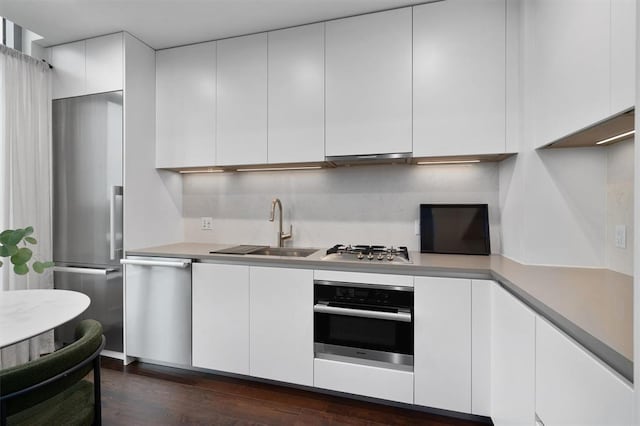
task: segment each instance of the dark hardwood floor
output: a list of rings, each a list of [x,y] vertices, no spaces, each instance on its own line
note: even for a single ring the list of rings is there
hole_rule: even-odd
[[[167,425],[186,424],[231,425],[259,424],[272,425],[430,425],[438,426],[451,425],[479,425],[483,423],[455,419],[417,411],[392,407],[264,383],[159,366],[137,362],[124,368],[121,361],[108,358],[102,358],[102,417],[104,425]]]

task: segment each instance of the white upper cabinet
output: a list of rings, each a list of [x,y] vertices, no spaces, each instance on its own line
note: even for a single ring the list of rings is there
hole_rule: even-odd
[[[309,162],[324,161],[324,23],[268,32],[268,163]]]
[[[51,47],[51,62],[54,67],[53,71],[52,86],[52,93],[53,99],[66,98],[85,94],[85,78],[86,74],[85,65],[85,51],[86,45],[85,41],[80,41]]]
[[[86,89],[87,93],[99,93],[119,90],[123,89],[123,33],[117,33],[110,35],[88,39],[86,41]]]
[[[637,0],[611,0],[611,115],[635,106],[635,97],[636,41],[636,16]]]
[[[536,413],[546,426],[577,425],[633,425],[633,391],[632,387],[582,348],[545,320],[536,318]]]
[[[267,162],[267,33],[253,35],[222,40],[217,44],[217,112],[216,163],[220,165],[263,164]]]
[[[471,281],[466,279],[415,277],[415,320],[414,324],[415,332],[414,376],[415,384],[415,404],[431,407],[468,413],[471,412],[471,295]]]
[[[525,12],[531,21],[529,27],[532,32],[529,36],[532,41],[533,56],[529,62],[532,66],[528,71],[533,84],[532,89],[535,100],[535,131],[536,137],[535,146],[541,146],[588,126],[610,115],[611,13],[611,0],[537,0],[533,2],[525,2]]]
[[[123,90],[123,33],[119,33],[51,47],[51,62],[53,66],[52,97],[56,99],[119,90]]]
[[[216,41],[158,51],[156,57],[156,167],[180,167],[211,166],[215,164],[216,108]]]
[[[408,152],[412,152],[412,100],[412,54],[411,7],[326,22],[326,156]]]
[[[413,140],[414,156],[436,156],[497,153],[505,152],[505,75],[506,71],[505,60],[505,0],[448,0],[413,7]]]

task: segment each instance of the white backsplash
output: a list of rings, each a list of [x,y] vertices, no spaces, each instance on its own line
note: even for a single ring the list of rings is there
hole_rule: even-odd
[[[337,243],[376,243],[388,245],[407,245],[410,250],[419,250],[420,243],[415,231],[415,223],[419,218],[419,204],[424,203],[488,203],[492,253],[500,253],[500,223],[498,203],[498,166],[494,162],[470,165],[411,166],[407,165],[362,166],[306,171],[236,173],[185,175],[183,179],[183,214],[185,221],[185,241],[276,245],[277,222],[268,222],[272,198],[281,198],[284,209],[284,231],[293,223],[293,238],[285,244],[301,247],[327,247]],[[200,230],[200,217],[213,217],[212,231]]]
[[[605,262],[607,268],[629,275],[633,275],[634,230],[634,141],[627,141],[612,145],[607,148],[607,188]],[[620,248],[615,246],[615,225],[626,225],[626,248]]]

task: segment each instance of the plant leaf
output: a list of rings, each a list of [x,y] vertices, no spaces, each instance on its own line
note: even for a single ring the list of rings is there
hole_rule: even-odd
[[[11,256],[11,261],[14,265],[25,264],[30,260],[33,254],[33,252],[29,249],[24,247],[19,249],[18,249],[17,253]]]
[[[8,255],[11,256],[16,255],[18,251],[18,247],[15,245],[7,245]]]
[[[52,261],[48,261],[43,263],[44,268],[50,268],[55,266],[55,263]]]
[[[26,236],[30,235],[34,232],[34,228],[32,226],[28,226],[23,230],[24,232],[24,236]]]
[[[10,257],[9,250],[6,246],[2,245],[0,245],[0,257]]]
[[[23,229],[16,229],[9,235],[5,244],[8,245],[18,245],[19,243],[25,235],[25,230]]]
[[[44,267],[43,263],[37,261],[32,264],[32,268],[35,272],[39,273],[43,273],[44,271]]]
[[[26,242],[27,242],[33,245],[37,244],[37,240],[35,238],[27,236],[27,237],[24,238]]]
[[[19,265],[14,265],[14,272],[19,275],[24,275],[28,273],[29,271],[29,269],[27,265],[25,264],[17,264]]]
[[[3,265],[3,263],[0,259],[0,267],[4,266]]]
[[[1,233],[0,234],[0,243],[3,244],[7,244],[7,241],[10,236],[13,232],[14,231],[9,229],[7,230],[6,230]]]

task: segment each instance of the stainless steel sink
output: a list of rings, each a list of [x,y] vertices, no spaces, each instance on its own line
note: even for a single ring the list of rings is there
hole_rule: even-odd
[[[273,256],[306,257],[316,252],[318,249],[298,248],[287,248],[271,247],[267,247],[254,251],[248,254],[254,255]]]

